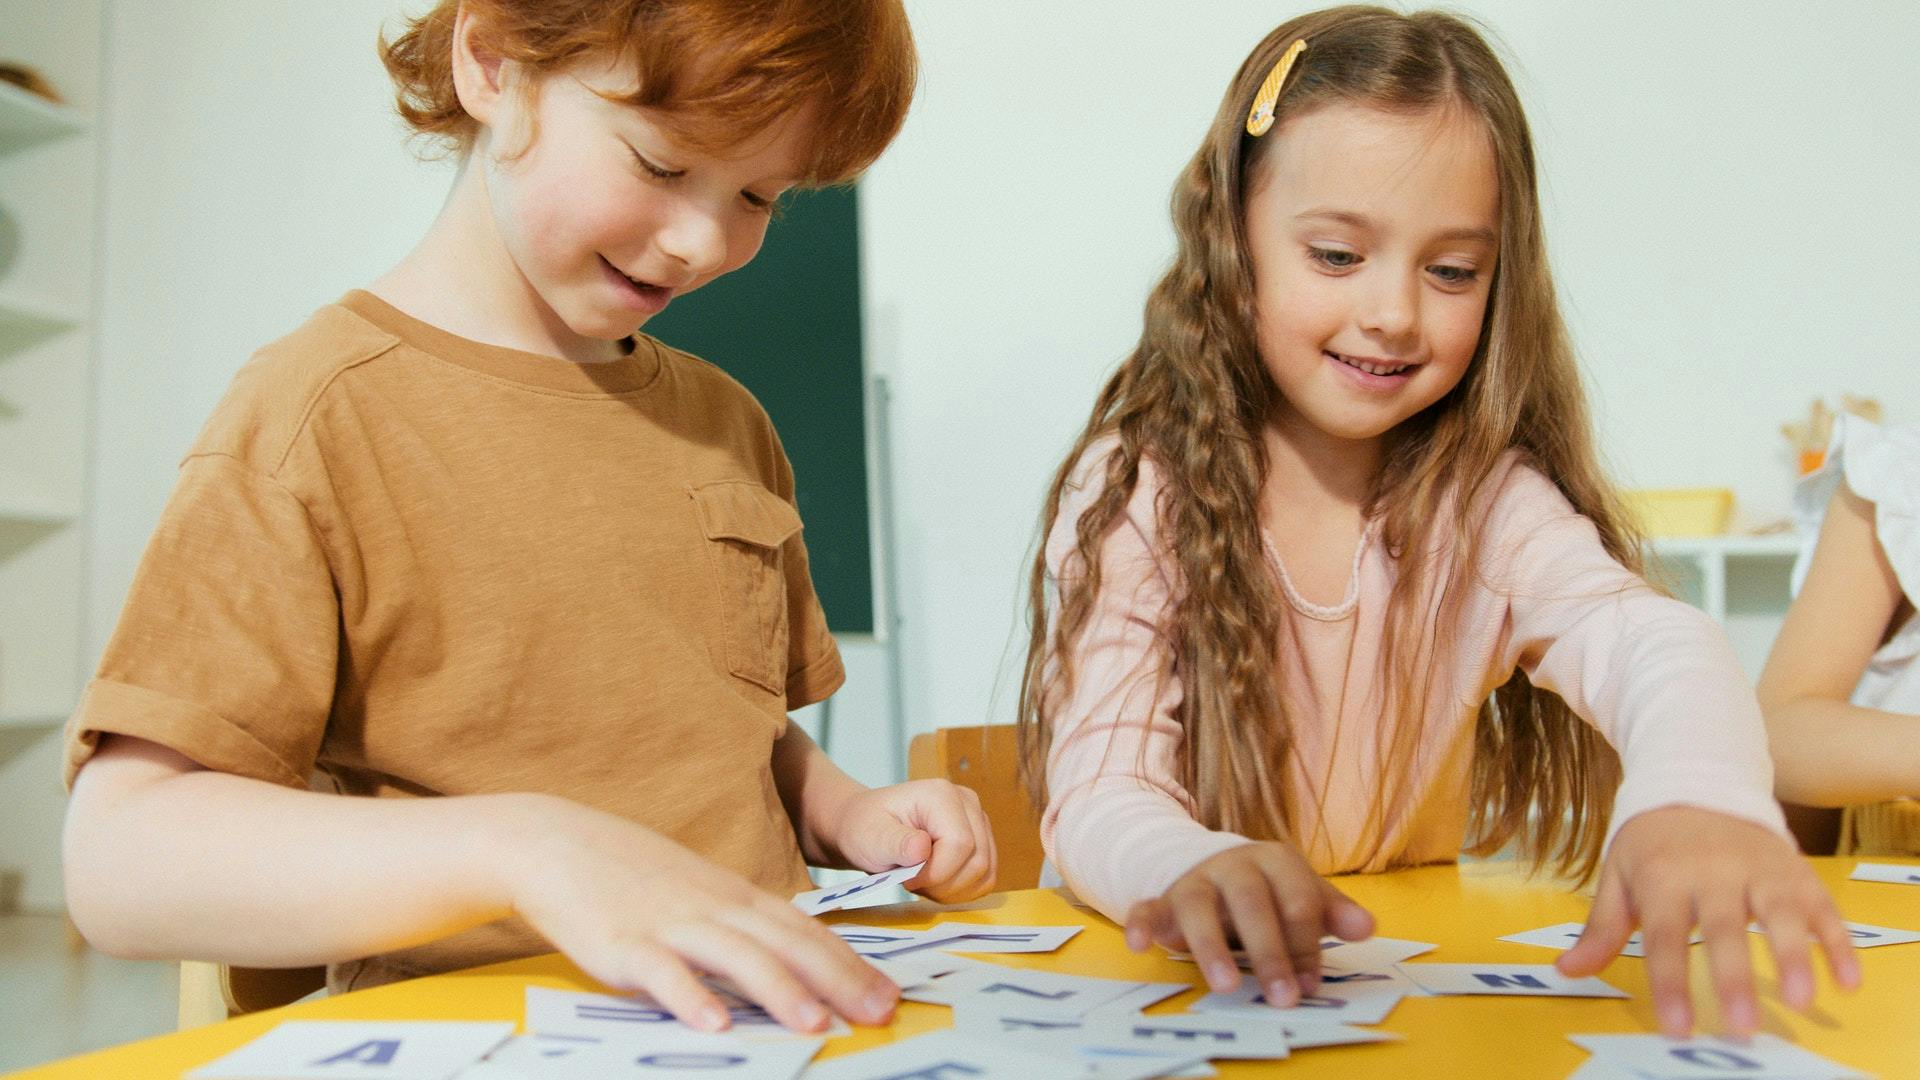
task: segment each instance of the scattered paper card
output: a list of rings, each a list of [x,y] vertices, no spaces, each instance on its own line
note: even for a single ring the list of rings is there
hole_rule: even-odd
[[[1421,963],[1400,965],[1399,970],[1429,992],[1440,995],[1493,995],[1625,998],[1631,995],[1595,977],[1572,979],[1560,974],[1552,965],[1474,964]]]
[[[1920,942],[1920,932],[1853,922],[1845,922],[1854,948],[1864,948]],[[1747,927],[1751,933],[1764,934],[1764,927],[1754,922]]]
[[[1082,931],[1084,926],[1003,926],[963,923],[941,923],[927,931],[928,939],[922,946],[942,951],[961,953],[996,953],[1005,954],[1054,952]]]
[[[826,1041],[822,1038],[764,1041],[726,1035],[679,1030],[652,1032],[641,1038],[595,1040],[567,1049],[554,1046],[526,1046],[518,1040],[489,1057],[487,1066],[524,1080],[616,1080],[620,1078],[717,1077],[733,1080],[794,1080]]]
[[[1570,1040],[1595,1055],[1594,1059],[1626,1074],[1654,1080],[1704,1080],[1708,1078],[1747,1077],[1766,1080],[1863,1080],[1865,1074],[1810,1052],[1771,1034],[1760,1034],[1745,1043],[1707,1036],[1678,1041],[1661,1035],[1637,1034],[1629,1035],[1573,1035]]]
[[[976,1001],[1003,1008],[1006,1012],[1045,1018],[1078,1017],[1146,984],[1136,981],[1112,980],[981,963],[931,982],[925,986],[901,992],[905,999],[924,1003],[955,1006],[964,1001]]]
[[[1905,884],[1920,884],[1920,866],[1895,864],[1862,862],[1857,864],[1850,876],[1851,880],[1872,881]]]
[[[941,923],[927,930],[907,930],[874,928],[855,925],[837,925],[830,928],[859,955],[872,960],[896,960],[928,952],[1016,954],[1053,952],[1083,930],[1083,926],[994,926],[989,924]]]
[[[891,980],[902,990],[920,987],[940,977],[954,972],[976,963],[947,953],[933,952],[891,959],[866,957],[866,962]]]
[[[1322,1023],[1373,1024],[1382,1022],[1400,1001],[1419,987],[1409,978],[1392,969],[1381,972],[1359,972],[1324,980],[1315,994],[1303,998],[1292,1008],[1276,1008],[1268,1003],[1261,988],[1249,981],[1233,991],[1207,994],[1191,1005],[1195,1011],[1227,1013],[1257,1011],[1259,1015],[1297,1023]]]
[[[528,1031],[550,1035],[571,1035],[607,1038],[631,1038],[638,1034],[677,1031],[708,1035],[680,1022],[673,1013],[645,995],[622,996],[562,990],[530,985],[525,988],[525,1018]],[[805,1034],[788,1030],[764,1008],[711,981],[708,985],[728,1007],[732,1034],[763,1040],[805,1039],[849,1034],[852,1029],[836,1016],[825,1033]]]
[[[1423,955],[1436,949],[1435,944],[1384,937],[1375,937],[1356,942],[1348,942],[1332,936],[1321,941],[1323,970],[1342,972],[1371,971],[1389,968],[1413,957]]]
[[[1091,1020],[1071,1036],[1075,1045],[1165,1053],[1186,1053],[1211,1060],[1265,1060],[1285,1058],[1291,1053],[1284,1026],[1266,1018],[1244,1015],[1190,1013],[1161,1016],[1136,1015],[1132,1017],[1104,1016]]]
[[[1389,1032],[1351,1027],[1337,1023],[1294,1023],[1285,1024],[1283,1031],[1290,1047],[1297,1050],[1344,1045],[1351,1045],[1400,1040],[1402,1036]]]
[[[925,865],[924,861],[907,867],[899,867],[862,878],[800,893],[793,897],[792,902],[805,914],[816,915],[846,907],[853,901],[863,899],[886,886],[901,884],[915,877]]]
[[[1578,922],[1568,922],[1521,933],[1504,936],[1498,940],[1565,950],[1570,949],[1584,933],[1586,924]],[[1633,932],[1618,955],[1644,959],[1643,933]],[[1699,944],[1705,939],[1697,930],[1690,937],[1689,944]]]
[[[1438,948],[1433,944],[1393,938],[1376,937],[1353,943],[1330,935],[1321,941],[1323,966],[1343,971],[1374,970],[1387,967]],[[1243,971],[1252,971],[1252,962],[1244,950],[1233,950],[1232,958]],[[1194,963],[1191,954],[1167,949],[1168,958],[1181,962]]]
[[[1194,989],[1192,985],[1185,983],[1152,982],[1139,984],[1135,987],[1097,1005],[1084,1015],[1090,1018],[1108,1013],[1131,1015],[1167,999]]]
[[[445,1080],[482,1059],[513,1034],[511,1022],[286,1021],[237,1050],[186,1074],[188,1080]]]
[[[964,1077],[970,1080],[1025,1080],[1062,1075],[1062,1061],[1058,1055],[1043,1055],[951,1029],[947,1029],[819,1063],[807,1070],[807,1080],[903,1080],[907,1078]]]

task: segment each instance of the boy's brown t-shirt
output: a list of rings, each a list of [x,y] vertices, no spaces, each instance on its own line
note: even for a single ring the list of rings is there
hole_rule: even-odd
[[[582,365],[455,337],[356,290],[259,354],[241,370],[188,456],[97,673],[66,731],[69,784],[105,732],[148,738],[213,769],[283,785],[386,798],[514,792],[552,793],[634,820],[782,895],[809,885],[771,770],[772,744],[786,731],[787,710],[823,699],[843,682],[842,664],[811,585],[790,468],[766,415],[744,389],[713,366],[642,336],[620,362]],[[405,951],[334,966],[329,982],[342,990],[549,950],[526,924],[510,919]]]

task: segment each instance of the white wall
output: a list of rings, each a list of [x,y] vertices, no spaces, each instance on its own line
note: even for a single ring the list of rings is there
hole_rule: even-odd
[[[1803,412],[1810,396],[1852,391],[1881,396],[1896,419],[1920,420],[1920,216],[1912,181],[1920,165],[1920,6],[1894,1],[1808,7],[1805,3],[1647,0],[1583,5],[1527,0],[1470,0],[1454,5],[1490,23],[1507,45],[1544,159],[1548,234],[1568,312],[1598,404],[1603,448],[1623,481],[1642,486],[1730,485],[1754,514],[1784,513],[1791,470],[1777,426]],[[1090,4],[908,2],[926,61],[922,93],[900,141],[873,171],[863,192],[870,297],[898,328],[886,354],[897,388],[898,523],[911,725],[917,728],[1011,720],[1019,652],[1017,595],[1047,478],[1083,421],[1098,385],[1136,339],[1143,297],[1173,251],[1165,201],[1242,57],[1270,27],[1309,5],[1229,0],[1182,6],[1139,0]]]
[[[1920,307],[1900,290],[1920,278],[1920,221],[1910,191],[1920,167],[1920,9],[1893,1],[1821,8],[1779,2],[1564,4],[1485,0],[1469,5],[1509,44],[1545,159],[1549,237],[1600,410],[1605,448],[1625,479],[1643,485],[1728,484],[1760,512],[1784,509],[1788,467],[1776,429],[1816,395],[1850,390],[1882,396],[1897,418],[1915,419]],[[1172,250],[1166,196],[1245,50],[1293,7],[1233,0],[1174,6],[1140,0],[1094,4],[908,0],[925,59],[923,90],[903,136],[862,189],[873,361],[892,379],[897,551],[909,724],[916,729],[1010,719],[1019,593],[1046,478],[1084,417],[1098,384],[1135,338],[1143,296]],[[182,453],[234,370],[253,348],[398,259],[435,212],[450,174],[407,156],[371,43],[401,0],[263,6],[250,0],[145,0],[111,5],[105,240],[89,640],[103,644]],[[868,780],[887,771],[883,670],[872,648],[854,648],[855,681],[834,717],[837,749]]]

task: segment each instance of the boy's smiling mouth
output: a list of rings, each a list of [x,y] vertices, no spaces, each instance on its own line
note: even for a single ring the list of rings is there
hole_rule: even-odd
[[[675,288],[656,284],[628,275],[601,255],[601,260],[606,271],[622,285],[634,307],[652,314],[664,309],[677,291]]]

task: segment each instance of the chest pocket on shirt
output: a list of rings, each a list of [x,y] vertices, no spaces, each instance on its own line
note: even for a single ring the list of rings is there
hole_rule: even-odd
[[[722,649],[729,672],[777,694],[785,693],[788,663],[789,633],[785,578],[781,546],[803,528],[795,508],[755,481],[718,481],[689,489],[707,541],[707,554],[713,573]]]

